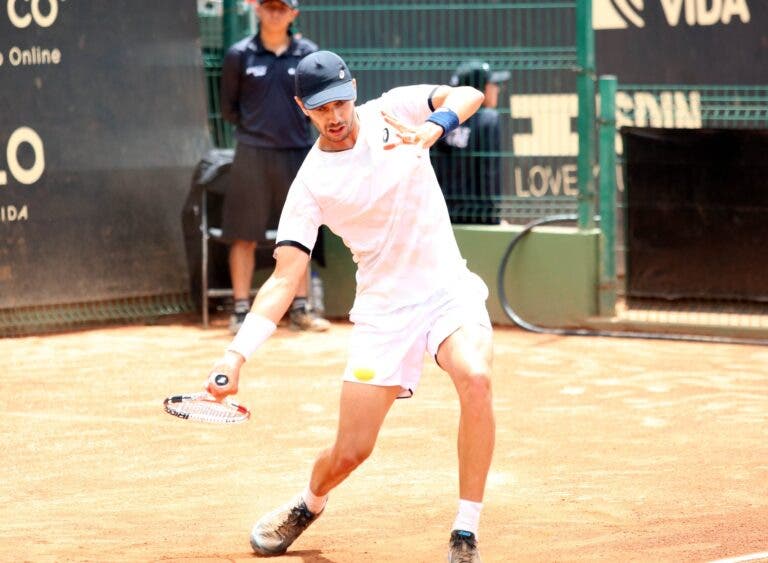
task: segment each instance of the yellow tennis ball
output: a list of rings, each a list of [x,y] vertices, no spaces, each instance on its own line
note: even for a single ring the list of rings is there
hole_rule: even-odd
[[[354,377],[361,381],[368,381],[374,378],[375,374],[375,370],[368,368],[356,368],[353,372]]]

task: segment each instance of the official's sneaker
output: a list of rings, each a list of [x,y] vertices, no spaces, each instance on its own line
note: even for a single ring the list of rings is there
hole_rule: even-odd
[[[315,315],[313,312],[303,308],[298,308],[290,310],[289,317],[290,321],[289,328],[297,331],[322,332],[326,331],[330,328],[331,324],[328,320]]]
[[[253,551],[258,554],[270,556],[284,554],[290,545],[320,516],[322,510],[316,514],[311,513],[300,495],[290,502],[280,507],[274,511],[262,517],[254,526],[251,533],[250,540]]]
[[[229,329],[230,333],[234,335],[238,332],[242,325],[244,321],[247,314],[247,311],[240,313],[234,313],[230,316]]]
[[[477,541],[474,534],[470,532],[462,530],[454,530],[451,534],[449,547],[448,558],[448,563],[482,563],[477,545]]]

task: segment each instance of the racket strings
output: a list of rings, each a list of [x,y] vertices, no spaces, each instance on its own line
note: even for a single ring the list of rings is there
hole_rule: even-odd
[[[166,410],[171,414],[184,419],[215,423],[236,423],[246,421],[250,413],[245,408],[229,401],[217,402],[206,396],[199,396],[174,397],[164,403]]]
[[[202,421],[211,422],[237,422],[244,419],[237,407],[231,404],[206,401],[192,401],[184,405],[191,418]]]

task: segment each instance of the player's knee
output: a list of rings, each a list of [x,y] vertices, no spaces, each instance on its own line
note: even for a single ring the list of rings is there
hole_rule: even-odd
[[[491,384],[490,371],[487,365],[482,364],[470,368],[457,379],[457,388],[462,403],[467,405],[482,406],[490,403],[492,388]]]
[[[334,465],[337,472],[341,474],[346,474],[351,472],[364,462],[370,455],[372,451],[372,447],[346,447],[337,450],[334,460]]]

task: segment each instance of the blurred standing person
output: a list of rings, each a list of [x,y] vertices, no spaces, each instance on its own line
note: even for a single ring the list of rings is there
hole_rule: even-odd
[[[229,265],[233,289],[234,307],[229,329],[236,334],[250,308],[250,293],[255,265],[255,251],[258,244],[266,240],[266,230],[276,228],[290,185],[313,142],[309,121],[293,101],[295,69],[302,58],[318,49],[311,40],[292,35],[291,27],[299,13],[297,0],[258,0],[254,7],[259,23],[259,32],[232,45],[225,55],[222,71],[222,113],[224,118],[235,125],[236,149],[231,171],[231,183],[224,199],[222,215],[223,237],[230,242]],[[311,311],[307,297],[310,272],[307,268],[306,283],[300,285],[289,310],[290,327],[299,330],[326,331],[331,324]]]
[[[489,63],[473,60],[461,64],[456,70],[450,81],[451,86],[470,86],[484,93],[485,99],[480,110],[466,122],[435,144],[432,153],[432,158],[438,179],[445,196],[452,222],[456,224],[499,224],[501,220],[498,207],[502,193],[501,157],[497,155],[501,149],[498,107],[500,84],[510,79],[510,71],[492,71]]]

